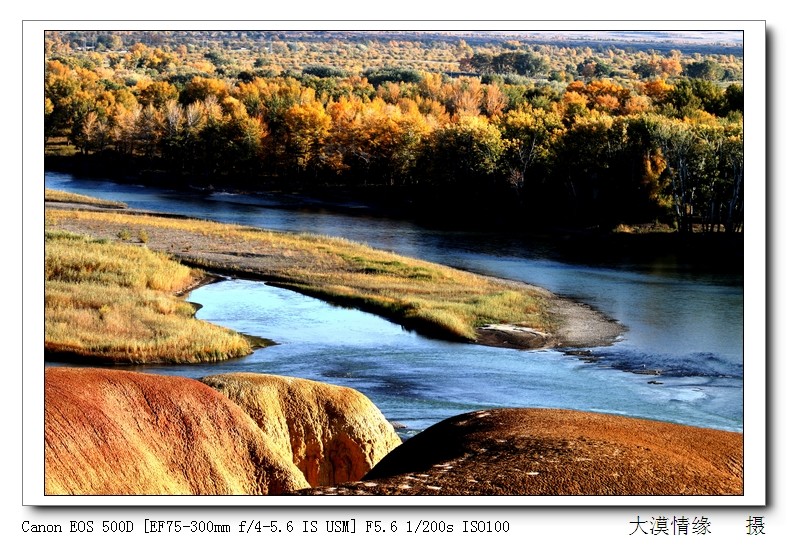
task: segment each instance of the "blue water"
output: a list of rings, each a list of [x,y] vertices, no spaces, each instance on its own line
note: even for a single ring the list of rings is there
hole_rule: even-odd
[[[274,196],[260,197],[198,192],[186,195],[165,190],[75,178],[66,174],[46,173],[46,186],[128,203],[132,207],[288,231],[321,233],[360,241],[384,249],[490,275],[529,282],[591,305],[628,327],[618,343],[577,354],[551,350],[521,351],[443,342],[424,338],[378,317],[359,311],[341,308],[298,294],[249,281],[226,281],[195,290],[189,298],[203,305],[197,317],[278,342],[248,357],[212,366],[180,367],[145,367],[144,371],[199,377],[213,373],[242,370],[297,376],[350,386],[366,394],[390,420],[400,423],[405,437],[439,420],[465,411],[493,407],[546,407],[569,408],[628,415],[736,431],[743,430],[743,280],[741,275],[699,273],[669,256],[624,263],[589,263],[565,256],[548,242],[528,241],[505,234],[496,235],[428,229],[408,221],[376,217],[361,206],[341,213],[321,208],[319,203],[294,202]]]

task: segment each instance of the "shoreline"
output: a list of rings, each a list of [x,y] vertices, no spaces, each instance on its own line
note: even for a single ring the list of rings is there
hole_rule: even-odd
[[[586,304],[553,294],[551,313],[561,322],[556,334],[550,334],[531,328],[509,324],[492,324],[477,328],[478,338],[476,343],[488,346],[526,350],[567,348],[568,349],[584,349],[613,345],[627,329],[622,325]]]
[[[466,224],[457,219],[437,219],[426,217],[413,209],[405,196],[383,197],[378,188],[355,189],[347,187],[317,188],[302,187],[290,192],[276,186],[267,186],[260,189],[251,189],[235,185],[207,183],[187,186],[188,191],[207,194],[218,192],[264,198],[269,195],[279,201],[275,208],[327,210],[346,215],[368,215],[412,222],[424,228],[462,231],[466,230],[494,237],[499,234],[515,232],[537,243],[547,241],[575,259],[582,260],[591,256],[604,261],[635,261],[655,254],[676,255],[699,271],[743,274],[743,233],[728,234],[699,232],[684,234],[674,231],[654,230],[652,224],[634,224],[622,231],[615,231],[612,226],[548,223],[540,225],[482,222]],[[138,184],[158,188],[177,190],[183,186],[158,182],[142,178],[106,176],[119,184]],[[68,174],[79,174],[73,169],[50,166],[47,170]],[[146,212],[125,209],[130,214]],[[166,213],[156,213],[164,217],[171,216]],[[187,217],[173,213],[171,217]]]
[[[569,349],[585,349],[612,345],[627,331],[627,327],[614,319],[597,310],[587,303],[568,297],[556,294],[542,287],[521,281],[489,276],[487,277],[514,287],[520,287],[540,291],[550,303],[549,313],[558,326],[553,334],[516,324],[488,324],[476,329],[479,338],[476,343],[488,346],[527,350],[564,348]]]
[[[251,494],[312,495],[637,495],[740,495],[743,487],[741,433],[586,411],[533,408],[495,408],[446,418],[385,454],[363,477],[337,479],[325,485],[275,486]],[[551,324],[551,333],[516,324],[489,324],[476,328],[479,338],[474,343],[494,347],[519,349],[586,348],[612,344],[627,328],[588,305],[529,284],[486,276],[500,286],[532,290],[542,297]],[[287,285],[294,280],[277,279],[258,262],[265,257],[207,232],[184,233],[159,227],[148,230],[143,244],[186,264],[191,260],[205,275],[180,292],[182,294],[227,278],[247,278],[308,294],[309,286]],[[183,387],[167,391],[168,377],[149,379],[150,386],[168,406],[150,422],[156,423],[147,436],[172,434],[180,441],[183,436],[174,426],[182,421],[166,419],[182,400]],[[90,220],[63,217],[55,229],[76,229],[95,237],[112,237],[119,225],[97,215]],[[224,416],[187,407],[185,414],[221,424]],[[139,409],[149,411],[149,394],[141,396]],[[291,458],[270,458],[270,464],[289,465]],[[221,464],[226,450],[217,448],[210,451]],[[103,374],[112,379],[115,372],[84,370],[79,373]],[[237,406],[248,418],[239,419],[248,423],[253,414],[243,405]],[[175,233],[179,252],[167,250]],[[358,309],[364,305],[350,298],[345,304]],[[401,323],[378,310],[366,309],[374,314]],[[209,445],[225,446],[228,442],[220,438]],[[326,302],[332,296],[309,294]],[[234,424],[216,428],[235,431]],[[139,485],[125,478],[117,482]],[[255,263],[256,271],[243,268]],[[212,266],[202,262],[209,255]],[[253,461],[264,460],[254,452]],[[226,396],[220,390],[214,397]],[[89,461],[105,461],[97,457]]]
[[[176,294],[180,296],[201,286],[227,278],[242,278],[263,282],[331,302],[338,303],[377,315],[427,336],[494,347],[527,350],[558,348],[587,348],[612,345],[627,328],[586,304],[553,293],[543,288],[523,282],[476,274],[476,276],[517,289],[532,291],[539,294],[548,304],[545,314],[556,329],[550,332],[517,324],[486,324],[475,328],[476,340],[460,338],[446,331],[407,319],[395,313],[386,313],[384,309],[353,299],[337,298],[264,271],[254,263],[256,256],[226,249],[222,252],[210,251],[210,258],[206,257],[205,243],[199,235],[184,236],[179,241],[156,241],[154,237],[146,244],[152,249],[168,254],[185,265],[201,269],[207,275],[196,283]],[[77,203],[47,202],[44,208],[74,211],[111,212],[107,209]],[[174,218],[193,219],[185,216],[158,213],[136,209],[111,210],[115,214],[159,218]],[[111,233],[95,226],[83,226],[77,231],[99,237],[112,237]],[[74,227],[65,224],[64,229],[70,230]]]

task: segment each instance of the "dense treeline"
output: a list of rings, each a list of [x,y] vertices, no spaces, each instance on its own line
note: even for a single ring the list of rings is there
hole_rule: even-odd
[[[594,56],[592,51],[575,51],[576,62],[558,71],[555,58],[565,59],[569,53],[551,56],[547,46],[472,50],[465,42],[451,45],[459,76],[398,65],[369,67],[362,70],[319,63],[284,71],[274,68],[273,56],[266,62],[212,47],[151,47],[138,43],[121,52],[117,42],[104,46],[105,51],[73,51],[52,37],[45,69],[45,128],[47,140],[65,136],[89,160],[136,170],[161,170],[192,183],[221,181],[252,190],[264,183],[278,188],[383,186],[406,195],[441,216],[479,215],[511,218],[523,224],[551,221],[614,226],[620,223],[669,222],[682,231],[741,231],[743,214],[743,85],[719,80],[740,75],[740,60],[724,55],[712,58],[682,57],[680,53]]]

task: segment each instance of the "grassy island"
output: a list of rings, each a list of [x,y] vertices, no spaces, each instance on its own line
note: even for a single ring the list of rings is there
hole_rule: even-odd
[[[141,267],[128,264],[131,255],[153,256],[152,250],[162,252],[185,264],[218,273],[262,280],[336,303],[373,312],[421,333],[443,338],[472,342],[478,340],[479,328],[492,324],[511,324],[548,335],[557,325],[548,309],[549,293],[535,287],[493,279],[463,271],[374,249],[368,246],[342,239],[316,235],[283,233],[236,225],[109,210],[86,210],[77,208],[47,208],[46,223],[53,229],[104,239],[102,243],[51,232],[47,237],[48,298],[64,274],[50,269],[67,246],[80,245],[81,249],[69,251],[87,261],[88,249],[100,248],[107,268],[140,273]],[[158,290],[177,292],[196,281],[185,267],[178,275],[167,273],[164,278],[181,279]],[[134,285],[136,290],[150,290],[157,282],[148,277],[135,281],[123,281],[123,285]],[[107,294],[104,298],[114,302],[114,296]],[[76,304],[62,303],[60,307],[72,307]],[[83,273],[88,266],[78,266]]]
[[[212,324],[194,319],[195,307],[174,295],[196,285],[205,277],[204,273],[184,266],[161,254],[144,247],[96,239],[55,230],[47,230],[45,236],[45,351],[50,358],[56,359],[144,364],[158,362],[185,363],[213,362],[251,353],[252,345],[243,336]]]

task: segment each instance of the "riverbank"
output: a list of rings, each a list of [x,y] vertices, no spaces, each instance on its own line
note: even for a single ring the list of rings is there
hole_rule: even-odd
[[[743,274],[744,252],[744,233],[699,232],[682,234],[666,224],[655,222],[646,224],[594,225],[561,223],[555,218],[544,218],[537,222],[522,223],[518,220],[498,214],[483,216],[471,210],[458,212],[450,217],[438,215],[438,211],[452,208],[445,203],[418,204],[408,190],[375,185],[356,187],[320,187],[289,185],[283,190],[280,181],[256,181],[254,185],[233,183],[226,179],[200,181],[175,177],[156,171],[130,176],[126,172],[84,170],[78,168],[70,157],[47,156],[47,169],[86,177],[97,176],[108,178],[120,184],[135,184],[209,196],[216,192],[275,199],[278,209],[300,211],[328,211],[350,216],[359,215],[409,221],[428,229],[463,231],[486,234],[491,238],[506,234],[516,234],[520,238],[548,251],[560,261],[601,264],[628,264],[676,261],[697,272]]]
[[[509,324],[494,324],[477,328],[477,343],[484,345],[507,348],[524,349],[555,348],[563,347],[568,348],[595,347],[609,345],[615,342],[625,330],[624,326],[587,305],[548,293],[549,310],[557,325],[555,332],[549,333],[528,327]]]
[[[371,474],[357,482],[322,486],[314,490],[291,484],[259,484],[254,478],[244,479],[244,470],[230,474],[249,488],[237,492],[248,494],[297,491],[301,494],[456,495],[620,495],[644,494],[741,495],[741,434],[721,436],[712,431],[665,425],[654,421],[634,420],[582,412],[546,423],[544,414],[513,408],[450,418],[446,425],[451,428],[449,436],[426,435],[425,450],[404,451],[403,457],[419,467],[405,467],[385,476]],[[252,228],[151,216],[141,211],[117,214],[102,210],[76,211],[67,205],[48,205],[47,223],[59,229],[67,225],[114,240],[123,232],[132,236],[121,244],[166,249],[170,245],[195,262],[210,257],[217,266],[209,271],[235,276],[247,276],[242,267],[251,268],[250,277],[309,293],[309,289],[290,286],[277,259],[290,260],[311,271],[331,264],[328,248],[311,254],[294,243],[321,245],[336,242],[342,248],[359,250],[356,261],[346,253],[342,263],[350,264],[371,282],[387,278],[389,273],[408,271],[420,282],[434,281],[437,270],[417,269],[414,264],[379,254],[368,254],[368,247],[330,238],[310,237],[277,238],[278,234]],[[573,337],[578,346],[599,341],[606,327],[621,328],[591,308],[521,283],[491,279],[474,274],[475,282],[489,281],[498,291],[527,289],[551,312],[553,330],[543,330],[526,324],[477,326],[476,330],[502,332],[517,339],[538,338],[540,343],[558,343]],[[144,437],[163,438],[156,444],[182,446],[186,437],[168,417],[172,413],[140,404],[146,423],[157,424]],[[225,438],[207,439],[206,458],[223,457]],[[522,363],[547,352],[529,355],[498,351],[521,361],[513,368],[517,377],[524,375]],[[228,423],[208,409],[190,407],[184,410],[207,418],[212,423]],[[570,393],[573,386],[557,379],[551,367],[548,388]],[[513,346],[509,337],[473,341],[478,344]],[[203,469],[172,465],[199,480]],[[436,457],[438,447],[459,451],[461,456]],[[187,389],[176,386],[172,394],[161,393],[162,399],[176,398]],[[590,408],[618,412],[627,408],[592,404]],[[659,419],[670,419],[662,405],[650,414]],[[436,382],[439,389],[451,391],[450,380]],[[88,459],[88,465],[106,463],[106,456]],[[135,484],[134,480],[121,476],[114,484]],[[271,458],[271,464],[290,463],[289,458]],[[245,461],[243,453],[233,453],[232,461]],[[637,412],[648,402],[639,397],[636,402]],[[342,304],[355,306],[353,298],[340,298]],[[118,411],[116,419],[138,418]],[[460,396],[472,400],[472,393],[462,389]],[[443,374],[456,362],[450,362],[439,369]],[[528,405],[542,403],[528,395]],[[323,420],[328,413],[322,410],[316,414]],[[488,427],[487,414],[496,417]],[[260,453],[253,452],[251,459],[260,460]],[[123,472],[127,465],[108,470]],[[232,423],[219,429],[235,430]],[[145,243],[137,236],[144,229]],[[156,386],[167,387],[157,377]],[[581,377],[578,382],[587,383],[589,377]],[[390,419],[399,420],[399,416],[386,414]],[[75,466],[66,464],[67,473]],[[158,473],[151,482],[159,483]]]
[[[47,203],[46,221],[59,229],[117,241],[119,233],[145,233],[145,241],[127,241],[167,253],[183,263],[217,274],[264,281],[335,303],[375,313],[422,334],[452,340],[512,348],[581,347],[611,344],[622,331],[623,327],[584,305],[557,297],[542,289],[524,284],[498,280],[372,249],[366,246],[335,238],[279,233],[251,228],[155,215],[133,210],[109,211],[77,204]],[[500,324],[513,325],[507,329]]]

